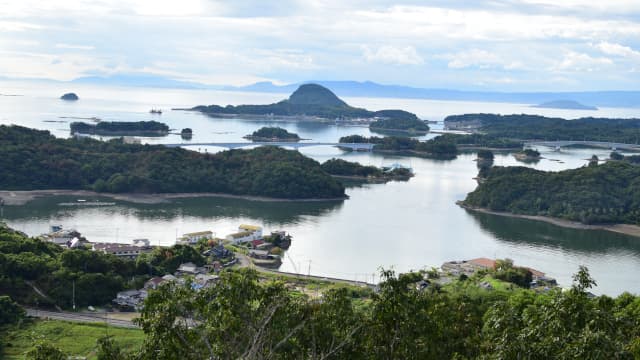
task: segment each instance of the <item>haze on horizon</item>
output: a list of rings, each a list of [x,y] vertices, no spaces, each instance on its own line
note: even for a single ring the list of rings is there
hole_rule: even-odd
[[[260,81],[290,83],[308,80],[355,80],[433,88],[450,88],[471,90],[544,91],[639,90],[640,72],[640,2],[636,0],[563,0],[480,0],[472,3],[460,0],[407,1],[397,2],[378,0],[369,1],[291,0],[272,2],[242,0],[232,2],[208,0],[100,0],[20,1],[0,0],[0,77],[53,79],[66,81],[85,76],[109,76],[121,74],[145,74],[215,85],[244,85]]]

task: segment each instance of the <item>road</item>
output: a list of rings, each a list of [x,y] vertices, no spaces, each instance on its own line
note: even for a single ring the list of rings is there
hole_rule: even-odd
[[[292,277],[304,279],[310,279],[315,280],[342,284],[346,284],[354,286],[367,286],[371,288],[375,288],[378,285],[365,282],[335,278],[300,274],[285,272],[278,271],[254,265],[251,261],[246,255],[236,252],[235,253],[237,259],[238,257],[238,265],[241,267],[249,267],[259,272]]]
[[[27,315],[31,317],[35,317],[43,319],[50,319],[67,321],[72,322],[97,323],[106,323],[111,326],[126,328],[137,328],[139,327],[129,320],[125,320],[109,318],[109,313],[97,313],[93,314],[89,313],[75,313],[69,312],[49,311],[31,308],[26,308]]]

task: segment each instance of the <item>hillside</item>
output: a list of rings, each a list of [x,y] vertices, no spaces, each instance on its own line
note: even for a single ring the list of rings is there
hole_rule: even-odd
[[[468,206],[483,208],[495,211],[502,211],[518,214],[556,217],[588,224],[597,223],[615,223],[640,224],[640,167],[626,162],[608,162],[604,164],[556,172],[546,172],[524,167],[493,167],[487,173],[487,178],[472,192],[468,194],[463,203]]]
[[[111,193],[201,193],[205,192],[296,199],[323,198],[345,198],[344,187],[321,169],[319,163],[296,152],[274,147],[262,147],[250,150],[234,150],[213,154],[203,154],[178,148],[169,148],[159,145],[124,144],[118,139],[104,142],[86,138],[76,139],[58,139],[46,132],[15,126],[0,126],[0,150],[3,155],[0,159],[0,190],[80,189]]]

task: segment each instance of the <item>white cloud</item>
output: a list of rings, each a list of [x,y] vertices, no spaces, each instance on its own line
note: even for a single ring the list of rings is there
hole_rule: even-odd
[[[615,43],[605,42],[600,42],[594,46],[604,53],[608,55],[612,55],[616,56],[640,59],[640,52],[635,50],[630,47]]]
[[[613,64],[611,59],[604,57],[593,57],[588,54],[571,51],[564,55],[564,58],[555,66],[555,70],[579,72],[592,72]]]
[[[369,46],[363,44],[362,49],[364,59],[368,62],[379,62],[384,64],[403,65],[420,65],[424,63],[424,59],[421,57],[413,46],[398,47],[386,45],[373,49]]]
[[[494,53],[480,49],[473,49],[451,54],[440,55],[439,57],[448,60],[447,66],[452,69],[461,69],[465,68],[476,67],[481,69],[498,68],[509,70],[518,70],[524,68],[523,62],[508,59],[504,56],[500,56]]]

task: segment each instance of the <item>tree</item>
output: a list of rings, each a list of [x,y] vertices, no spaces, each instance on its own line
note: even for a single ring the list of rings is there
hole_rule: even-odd
[[[45,341],[40,341],[28,352],[26,354],[25,358],[29,360],[66,360],[67,358],[66,354],[60,350],[60,349]]]
[[[16,303],[8,296],[0,296],[0,326],[17,323],[21,319],[25,316],[25,310]]]

